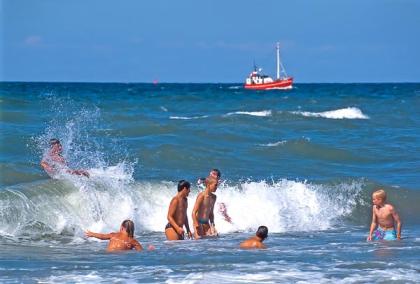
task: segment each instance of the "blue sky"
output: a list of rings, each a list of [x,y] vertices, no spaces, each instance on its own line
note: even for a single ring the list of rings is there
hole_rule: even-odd
[[[299,82],[420,82],[420,1],[414,0],[295,0],[291,1],[273,0],[257,1],[241,0],[175,1],[171,0],[135,1],[77,0],[68,1],[48,0],[37,1],[11,0],[0,0],[1,64],[0,81],[128,82],[220,82],[242,82],[251,70],[254,59],[268,74],[275,75],[275,42],[280,41],[282,59],[288,73]]]

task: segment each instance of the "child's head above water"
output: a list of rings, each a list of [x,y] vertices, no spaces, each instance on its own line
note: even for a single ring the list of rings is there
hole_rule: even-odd
[[[374,192],[373,191],[372,197],[375,198],[379,198],[383,200],[385,203],[386,199],[386,193],[383,189],[379,189],[381,190],[378,190]]]
[[[133,221],[132,221],[128,219],[122,222],[121,227],[124,228],[127,233],[129,237],[133,238],[134,236],[134,225]]]

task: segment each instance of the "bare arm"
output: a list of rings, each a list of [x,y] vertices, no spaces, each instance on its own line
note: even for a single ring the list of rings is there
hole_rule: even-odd
[[[177,198],[173,198],[171,201],[168,211],[167,218],[168,221],[178,234],[181,235],[184,233],[183,228],[179,227],[174,218],[175,213],[178,206],[178,202],[179,202]]]
[[[194,207],[192,211],[192,215],[193,225],[194,227],[198,226],[198,215],[197,217],[198,211],[204,199],[204,197],[203,193],[199,193],[196,200]]]
[[[375,229],[377,225],[377,217],[375,213],[375,206],[376,205],[372,206],[372,220],[369,233],[367,240],[370,241],[372,240],[372,236],[373,232]]]
[[[112,238],[110,237],[112,237],[114,233],[105,234],[92,232],[88,230],[86,231],[85,232],[85,236],[88,237],[92,237],[97,238],[103,240],[108,240]]]
[[[402,225],[399,214],[396,211],[394,207],[392,207],[391,212],[392,215],[395,223],[397,224],[397,239],[401,239],[401,231]]]

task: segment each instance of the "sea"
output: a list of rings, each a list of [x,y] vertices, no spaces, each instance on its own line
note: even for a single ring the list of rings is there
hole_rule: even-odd
[[[0,283],[420,283],[420,84],[295,84],[292,90],[251,91],[243,89],[242,84],[53,83],[1,82],[0,90]],[[184,179],[192,182],[188,211],[190,217],[197,194],[202,190],[196,184],[198,178],[207,176],[214,167],[222,172],[222,181],[216,192],[215,222],[219,238],[167,242],[164,233],[169,202],[177,192],[177,181]],[[371,193],[380,188],[387,192],[388,202],[394,205],[403,222],[402,241],[366,242],[372,216]],[[125,218],[135,222],[135,236],[146,250],[140,252],[106,253],[107,241],[85,238],[84,230],[106,233],[117,231]],[[50,138],[58,138],[63,146],[63,155],[71,169],[87,169],[91,178],[66,174],[52,179],[40,168],[40,161],[48,149]],[[269,232],[265,250],[241,250],[238,243],[254,235],[260,225],[267,225]],[[219,209],[223,204],[233,223],[227,222]]]

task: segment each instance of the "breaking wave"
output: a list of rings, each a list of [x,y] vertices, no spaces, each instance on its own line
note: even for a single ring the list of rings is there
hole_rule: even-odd
[[[295,111],[290,113],[300,115],[307,117],[319,117],[331,119],[369,119],[369,116],[363,114],[361,110],[355,107],[349,107],[347,108],[339,109],[330,111],[320,112],[309,112]]]

